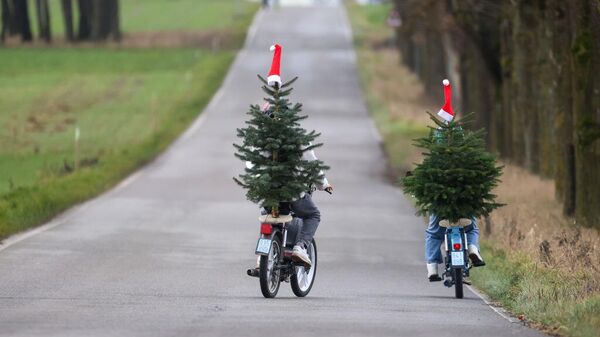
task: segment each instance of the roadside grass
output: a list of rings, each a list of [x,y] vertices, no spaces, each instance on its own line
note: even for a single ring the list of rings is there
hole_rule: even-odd
[[[148,50],[52,49],[39,52],[29,49],[8,49],[0,51],[0,59],[11,66],[0,69],[0,96],[6,98],[0,101],[0,123],[4,126],[0,131],[0,238],[46,220],[75,203],[85,200],[113,185],[125,175],[151,159],[168,145],[194,118],[219,86],[226,71],[234,56],[234,52],[213,53],[190,49]],[[77,126],[80,130],[80,156],[82,168],[75,172],[75,152],[74,131]]]
[[[417,78],[405,68],[399,66],[399,54],[393,46],[393,39],[392,30],[385,26],[385,18],[391,7],[390,4],[359,6],[352,2],[347,2],[348,14],[353,26],[355,48],[358,57],[359,71],[363,92],[373,118],[383,138],[385,149],[392,166],[399,169],[401,173],[410,170],[413,162],[418,161],[420,156],[411,146],[413,139],[423,136],[428,132],[427,124],[428,116],[423,109],[422,103],[425,99],[423,93],[423,89]],[[402,81],[404,90],[400,92],[396,91],[397,81]]]
[[[596,337],[600,335],[600,293],[597,288],[597,273],[580,271],[569,273],[556,269],[547,268],[534,261],[528,254],[521,252],[506,253],[506,251],[493,248],[490,244],[485,244],[483,248],[487,264],[485,268],[472,269],[471,278],[475,286],[485,292],[495,301],[507,308],[526,323],[550,333],[579,337]],[[591,285],[596,283],[596,289]]]
[[[531,325],[552,333],[578,337],[600,337],[600,282],[597,277],[600,270],[600,235],[597,231],[574,226],[572,220],[564,217],[559,204],[554,199],[553,186],[550,181],[546,181],[508,163],[505,163],[503,182],[495,192],[508,205],[494,212],[490,218],[490,226],[482,225],[482,250],[488,266],[472,270],[472,282],[496,301]],[[424,111],[436,111],[439,106],[429,100],[416,76],[400,63],[399,52],[389,43],[393,31],[384,25],[391,4],[360,6],[353,1],[346,1],[347,12],[353,27],[360,76],[365,97],[373,118],[383,138],[386,153],[397,176],[401,176],[421,160],[420,150],[412,145],[412,139],[426,135],[426,125],[432,125]]]
[[[79,48],[0,48],[0,126],[0,194],[0,239],[45,222],[73,205],[95,196],[113,186],[127,175],[151,160],[171,143],[198,115],[220,85],[237,50],[212,50],[192,48],[92,48],[88,47]],[[243,36],[258,6],[251,3],[239,19],[242,24],[226,28],[232,34]],[[211,0],[192,1],[199,5],[204,2],[212,4],[211,11],[202,15],[230,18],[237,7],[220,5]],[[166,12],[169,6],[190,5],[190,1],[162,1]],[[75,162],[75,131],[78,127],[80,132],[77,170]],[[148,5],[157,6],[158,0],[147,0]],[[125,0],[142,6],[146,1]],[[158,15],[158,9],[153,6],[151,10]],[[236,48],[240,48],[242,39],[238,40]],[[167,27],[165,22],[159,28]]]

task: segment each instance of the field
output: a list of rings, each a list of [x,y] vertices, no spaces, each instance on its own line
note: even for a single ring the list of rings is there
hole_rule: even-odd
[[[600,283],[597,278],[600,262],[600,234],[597,230],[579,227],[569,218],[562,214],[560,202],[555,201],[554,184],[509,163],[505,163],[503,182],[495,192],[506,206],[494,212],[487,223],[482,220],[483,254],[488,266],[472,270],[472,282],[499,304],[503,305],[526,323],[554,334],[583,337],[596,337],[600,330]],[[427,134],[426,125],[432,125],[425,111],[436,112],[442,103],[442,92],[426,94],[418,78],[402,65],[398,51],[393,46],[393,31],[384,24],[391,5],[358,6],[348,3],[348,11],[353,27],[362,83],[369,108],[383,138],[385,149],[396,179],[412,168],[422,157],[420,151],[412,145],[412,140]],[[431,96],[437,99],[432,102]]]
[[[219,86],[236,53],[235,49],[219,50],[187,47],[169,48],[123,48],[118,45],[44,48],[37,46],[0,48],[0,125],[0,210],[0,239],[34,225],[44,222],[66,208],[100,193],[149,160],[162,150],[197,116]],[[200,32],[216,29],[241,37],[250,23],[257,6],[235,1],[192,1],[198,7],[198,12],[185,12],[191,1],[146,1],[124,0],[122,9],[124,30],[147,29],[155,32],[183,29]],[[79,129],[79,141],[75,142],[75,131]],[[179,15],[184,12],[189,15],[184,21]],[[226,19],[236,16],[236,25]],[[235,45],[241,46],[239,38]]]

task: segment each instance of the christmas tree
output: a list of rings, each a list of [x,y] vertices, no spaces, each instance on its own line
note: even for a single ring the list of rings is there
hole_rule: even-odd
[[[324,170],[329,169],[320,160],[310,161],[303,159],[303,153],[311,150],[323,144],[312,144],[320,134],[313,131],[309,132],[300,126],[299,122],[308,116],[300,116],[302,105],[298,103],[293,105],[287,98],[293,90],[290,86],[297,78],[282,85],[269,85],[266,80],[258,76],[263,83],[262,89],[269,97],[265,98],[266,103],[263,109],[256,105],[251,105],[248,114],[250,118],[246,123],[248,127],[237,129],[237,134],[242,140],[242,144],[233,144],[237,151],[235,155],[242,160],[251,163],[239,177],[234,179],[237,183],[247,190],[246,196],[249,200],[269,209],[277,217],[280,203],[287,202],[297,199],[303,192],[307,192],[322,179]]]
[[[470,131],[465,126],[471,121],[473,114],[469,115],[460,120],[440,121],[430,113],[431,118],[437,127],[430,127],[429,136],[415,140],[415,145],[426,150],[423,162],[414,169],[411,175],[407,175],[402,181],[405,193],[414,196],[417,202],[418,214],[423,215],[431,211],[442,219],[447,219],[452,222],[457,222],[459,218],[465,218],[485,216],[503,204],[495,202],[496,196],[491,193],[492,189],[500,182],[502,167],[496,165],[496,158],[485,150],[484,130]]]

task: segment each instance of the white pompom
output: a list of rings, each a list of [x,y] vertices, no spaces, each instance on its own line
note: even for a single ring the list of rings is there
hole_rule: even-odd
[[[450,84],[448,79],[444,79],[443,81],[443,85],[445,86],[448,86]]]
[[[275,49],[275,45],[273,45],[270,47],[270,51],[274,51]]]

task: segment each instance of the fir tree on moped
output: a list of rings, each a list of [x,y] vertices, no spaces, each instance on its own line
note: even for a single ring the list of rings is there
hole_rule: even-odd
[[[405,193],[414,197],[416,201],[417,215],[429,215],[429,225],[426,231],[425,254],[427,261],[428,280],[432,282],[444,280],[444,286],[455,287],[455,296],[462,299],[464,278],[469,276],[471,267],[480,267],[486,265],[479,250],[479,233],[477,225],[477,218],[488,215],[495,209],[504,205],[495,201],[496,197],[491,191],[499,182],[503,167],[497,166],[495,156],[485,150],[484,130],[473,131],[468,127],[472,124],[474,115],[468,114],[460,119],[455,119],[451,103],[451,87],[448,80],[443,80],[445,103],[437,114],[442,120],[428,112],[435,126],[430,126],[428,136],[414,140],[414,145],[425,150],[423,162],[419,164],[401,180]],[[443,264],[444,270],[440,277],[438,271],[438,264]]]
[[[245,189],[247,199],[260,205],[261,213],[259,218],[260,234],[254,252],[258,256],[257,267],[248,269],[247,275],[259,278],[261,291],[264,297],[271,298],[277,295],[281,281],[290,282],[294,294],[299,297],[305,297],[310,291],[314,283],[317,267],[317,247],[314,236],[320,220],[320,212],[312,200],[312,193],[317,189],[332,193],[333,189],[325,177],[324,172],[328,167],[314,155],[314,149],[323,145],[315,142],[319,134],[315,131],[308,131],[301,127],[300,122],[308,117],[300,115],[302,104],[292,104],[288,98],[292,91],[291,86],[297,78],[282,84],[280,73],[281,46],[276,44],[270,50],[274,51],[273,60],[267,79],[258,76],[262,84],[262,89],[267,95],[262,106],[252,104],[248,113],[250,119],[246,122],[247,126],[237,130],[237,135],[242,140],[241,144],[234,144],[236,151],[235,156],[246,162],[245,172],[233,180]]]

